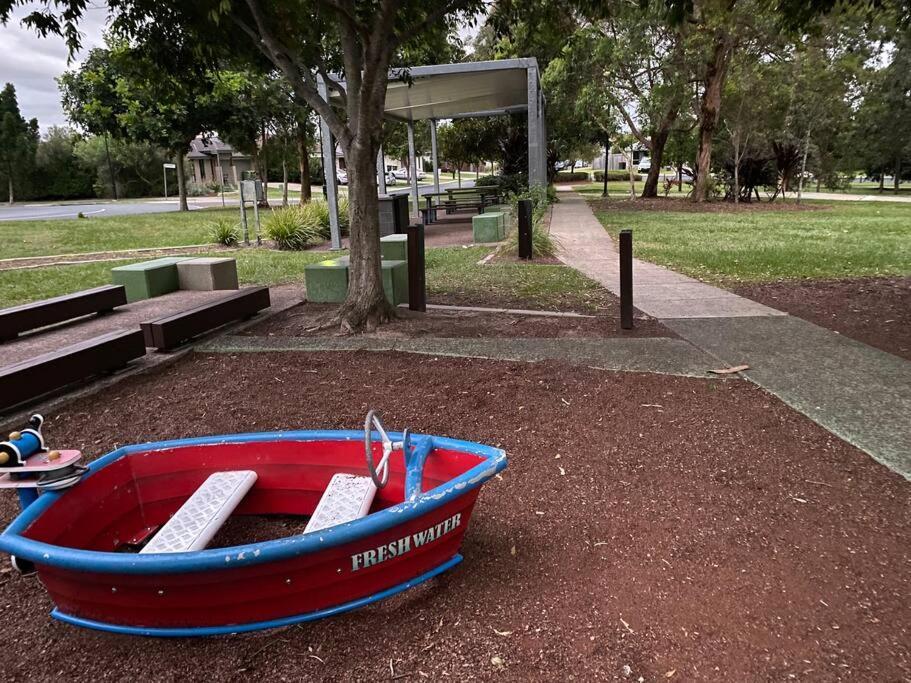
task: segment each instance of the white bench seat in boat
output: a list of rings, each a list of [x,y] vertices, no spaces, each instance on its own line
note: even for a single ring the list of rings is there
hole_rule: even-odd
[[[361,518],[367,514],[372,504],[377,489],[371,478],[341,473],[333,475],[305,529],[304,533],[314,532]]]
[[[204,549],[257,480],[256,471],[227,471],[212,474],[204,482],[177,511],[140,552],[144,554],[155,553],[175,553],[196,551]]]

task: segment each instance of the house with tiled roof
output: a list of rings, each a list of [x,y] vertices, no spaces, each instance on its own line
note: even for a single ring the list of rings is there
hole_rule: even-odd
[[[237,187],[245,172],[253,169],[251,157],[238,151],[215,136],[204,137],[199,136],[191,142],[189,153],[185,156],[193,171],[193,179],[197,185],[203,185],[215,182],[219,184]]]

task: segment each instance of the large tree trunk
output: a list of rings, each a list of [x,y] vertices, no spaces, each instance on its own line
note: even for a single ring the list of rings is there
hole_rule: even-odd
[[[734,144],[734,203],[739,204],[740,187],[739,180],[740,152],[739,135],[738,135]]]
[[[651,139],[651,153],[650,158],[651,164],[646,179],[644,188],[641,194],[641,198],[653,198],[658,196],[658,189],[663,161],[663,155],[666,144],[669,137],[671,125],[676,118],[677,112],[675,111],[672,118],[667,119],[663,122],[661,127]]]
[[[189,211],[187,199],[187,193],[185,171],[183,163],[182,155],[178,153],[175,157],[176,172],[178,183],[179,205],[179,211]]]
[[[12,174],[10,171],[8,174],[8,204],[13,206],[14,200],[14,188]]]
[[[707,200],[711,181],[711,163],[713,139],[720,117],[721,96],[732,51],[732,41],[729,35],[723,31],[717,34],[711,60],[707,64],[704,83],[704,91],[701,99],[699,133],[699,146],[696,165],[696,176],[692,199],[697,202],[703,202]]]
[[[283,182],[282,189],[282,206],[287,208],[288,204],[288,171],[287,160],[283,156],[282,163]]]
[[[675,99],[669,104],[668,109],[656,130],[652,133],[650,150],[651,154],[651,163],[650,168],[641,197],[644,198],[657,197],[661,171],[663,164],[663,154],[673,126],[678,116],[680,107],[683,99]]]
[[[300,202],[305,203],[310,201],[312,197],[310,182],[309,156],[306,133],[303,127],[299,126],[297,136],[297,146],[299,158],[299,165],[301,180]]]
[[[114,201],[118,199],[118,194],[115,175],[112,161],[110,153],[107,133],[104,134],[105,151],[109,174],[112,186],[112,192]]]
[[[380,264],[380,242],[378,196],[376,173],[376,150],[356,139],[347,151],[348,189],[350,232],[350,260],[348,292],[340,312],[342,328],[351,331],[373,328],[391,318],[394,312],[385,297]]]
[[[801,203],[806,166],[811,130],[811,125],[807,131],[803,147],[800,175],[798,181],[797,204]]]
[[[261,140],[262,146],[261,150],[262,172],[261,178],[263,187],[263,201],[259,204],[262,206],[268,206],[268,159],[266,151],[266,129],[264,121],[261,125]]]
[[[895,194],[899,194],[902,164],[902,160],[900,156],[896,157],[896,161],[893,179],[893,190]]]

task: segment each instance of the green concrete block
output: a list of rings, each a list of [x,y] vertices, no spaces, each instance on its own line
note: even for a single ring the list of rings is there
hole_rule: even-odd
[[[151,298],[175,291],[179,288],[179,281],[177,263],[187,260],[191,257],[167,257],[145,262],[116,267],[112,269],[112,283],[124,286],[128,302]]]
[[[393,234],[382,237],[380,241],[381,255],[383,259],[403,261],[407,261],[407,235],[403,234]]]
[[[408,303],[408,271],[406,262],[398,260],[383,260],[381,264],[384,289],[386,295],[387,301],[394,306],[396,306],[401,303]]]
[[[505,217],[503,213],[495,212],[486,212],[472,217],[473,236],[473,241],[477,243],[498,242],[504,238],[505,230]]]
[[[331,259],[311,264],[305,265],[305,283],[307,294],[307,299],[312,302],[327,303],[338,303],[344,301],[347,294],[348,282],[348,271],[349,267],[347,256],[336,259]]]
[[[305,278],[308,300],[313,302],[336,303],[344,301],[347,291],[350,259],[347,255],[337,258],[305,266]],[[381,266],[383,285],[387,300],[393,305],[408,302],[408,277],[407,262],[400,260],[382,259]]]

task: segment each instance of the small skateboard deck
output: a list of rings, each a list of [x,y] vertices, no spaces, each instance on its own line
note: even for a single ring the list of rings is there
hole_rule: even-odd
[[[60,458],[55,460],[49,460],[47,453],[39,453],[29,457],[26,461],[27,464],[20,467],[0,467],[0,489],[7,488],[37,488],[38,478],[17,479],[10,475],[19,474],[35,473],[42,474],[50,473],[76,464],[81,458],[81,452],[77,450],[59,450]]]

